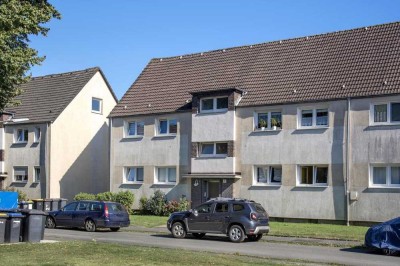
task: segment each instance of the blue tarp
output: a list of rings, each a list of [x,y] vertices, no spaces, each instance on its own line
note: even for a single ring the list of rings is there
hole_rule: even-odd
[[[400,217],[396,218],[369,228],[365,236],[365,246],[369,247],[381,249],[385,249],[393,251],[400,251]]]
[[[9,210],[18,208],[18,194],[17,192],[1,191],[0,192],[0,210]]]

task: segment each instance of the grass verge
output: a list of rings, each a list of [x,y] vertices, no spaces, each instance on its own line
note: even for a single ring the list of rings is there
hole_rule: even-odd
[[[298,223],[270,222],[271,231],[270,231],[269,235],[274,236],[297,237],[340,240],[357,241],[363,242],[365,234],[369,227],[361,226],[350,226],[326,224]],[[161,226],[165,226],[167,221],[168,217],[151,216],[143,215],[133,215],[131,218],[131,225],[136,226],[140,226],[150,228]]]
[[[242,265],[305,265],[310,263],[294,260],[290,261],[252,257],[235,254],[217,254],[206,252],[197,252],[174,249],[167,249],[146,247],[94,242],[85,242],[76,241],[72,242],[63,242],[44,244],[33,244],[25,243],[9,245],[0,245],[0,260],[2,265],[97,265],[198,265],[225,265],[229,266]]]

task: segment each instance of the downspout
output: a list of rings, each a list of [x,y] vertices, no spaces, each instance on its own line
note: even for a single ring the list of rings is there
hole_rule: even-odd
[[[346,225],[349,226],[350,224],[350,201],[349,197],[350,183],[350,120],[351,114],[350,116],[351,108],[351,97],[347,98],[347,115],[346,136],[346,178],[345,187],[346,207]]]
[[[50,175],[51,171],[51,123],[53,122],[49,122],[47,123],[46,134],[46,146],[47,150],[46,155],[47,156],[46,161],[46,166],[47,164],[46,171],[46,198],[49,198],[51,194],[50,195],[51,185],[51,180]]]
[[[111,191],[112,187],[112,168],[113,170],[112,164],[113,166],[112,160],[112,156],[111,152],[112,146],[112,119],[110,116],[109,121],[109,154],[108,152],[109,156],[109,175],[110,173],[109,178],[110,178],[109,191]]]

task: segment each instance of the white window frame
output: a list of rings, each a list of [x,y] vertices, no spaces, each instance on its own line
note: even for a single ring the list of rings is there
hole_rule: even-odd
[[[276,131],[277,130],[282,130],[283,120],[282,111],[280,110],[272,110],[270,111],[258,111],[254,112],[254,119],[253,124],[254,122],[253,130],[256,131],[260,131],[262,130],[261,127],[258,127],[259,121],[259,114],[266,114],[268,115],[267,122],[267,126],[264,128],[267,130],[272,130],[272,122],[271,124],[272,117],[272,113],[280,113],[281,115],[281,127],[277,127]]]
[[[400,103],[400,100],[396,101],[392,101],[380,102],[371,103],[370,105],[370,109],[369,116],[370,125],[399,125],[400,123],[400,121],[393,121],[391,120],[392,116],[391,117],[392,105],[394,103]],[[377,105],[386,105],[387,107],[387,121],[385,122],[374,122],[374,116],[375,112],[374,111],[374,107]]]
[[[91,109],[91,110],[93,113],[102,114],[103,104],[103,100],[99,98],[93,97],[92,96]],[[99,110],[94,110],[93,107],[93,102],[94,100],[99,102]]]
[[[227,157],[228,155],[228,142],[202,142],[204,143],[200,143],[199,152],[199,157]],[[216,145],[221,143],[223,144],[227,144],[227,153],[225,154],[217,154],[216,151]],[[202,146],[206,144],[213,144],[213,154],[202,154]]]
[[[254,165],[253,170],[253,185],[256,186],[280,186],[282,185],[283,171],[282,165]],[[259,182],[257,181],[258,175],[257,177],[258,169],[259,168],[266,168],[268,169],[267,178],[267,182]],[[270,170],[273,168],[280,168],[281,170],[281,181],[279,182],[271,182],[271,175],[272,171]]]
[[[176,166],[158,166],[156,167],[155,168],[155,172],[154,176],[155,178],[154,183],[157,184],[176,184],[178,180],[178,170]],[[158,173],[159,169],[163,169],[161,168],[166,168],[167,170],[167,177],[166,182],[160,182],[159,180]],[[175,181],[173,182],[168,181],[169,179],[169,172],[171,168],[174,168],[175,170]]]
[[[36,183],[40,183],[41,179],[41,167],[39,166],[35,166],[33,169],[33,182]],[[37,174],[37,170],[39,170],[39,179],[37,175]]]
[[[209,97],[201,98],[200,101],[200,113],[212,113],[221,112],[225,112],[229,109],[227,108],[223,108],[217,109],[217,99],[222,98],[227,98],[228,102],[228,108],[229,106],[229,97],[227,96],[220,96],[216,97]],[[213,109],[207,110],[203,110],[202,103],[203,100],[210,100],[208,99],[213,99]]]
[[[179,131],[178,124],[178,119],[174,118],[160,118],[156,120],[156,126],[155,131],[156,129],[155,135],[158,136],[175,136],[177,135]],[[170,121],[171,121],[174,120],[176,121],[177,131],[177,133],[170,133]],[[160,125],[161,121],[167,121],[167,133],[160,133],[161,129]]]
[[[143,121],[137,121],[131,120],[133,121],[124,121],[124,138],[140,138],[144,137],[144,126],[145,126]],[[131,123],[135,123],[135,135],[129,135],[129,124]],[[143,124],[143,135],[139,135],[137,134],[138,130],[138,124]]]
[[[126,184],[142,184],[144,181],[144,167],[142,166],[125,166],[123,172],[123,183]],[[129,181],[128,179],[129,169],[133,169],[135,172],[135,180],[133,181]],[[138,168],[142,168],[143,170],[143,181],[139,181],[137,180],[138,174],[137,176],[138,170]]]
[[[322,107],[304,107],[298,108],[297,117],[297,128],[300,129],[310,129],[325,128],[329,128],[330,112],[328,107],[320,106]],[[328,114],[327,121],[327,125],[317,125],[317,110],[324,110],[326,109]],[[312,112],[312,125],[310,126],[302,126],[302,111],[306,111],[307,110],[311,110]]]
[[[303,187],[328,187],[329,173],[329,165],[323,164],[303,164],[301,165],[297,165],[297,177],[296,182],[297,182],[296,186]],[[313,183],[311,184],[302,184],[301,181],[302,173],[301,168],[303,167],[313,167]],[[327,182],[325,183],[316,183],[317,173],[317,168],[327,168]]]
[[[27,183],[29,179],[28,167],[26,166],[14,166],[13,169],[13,182],[18,183]],[[26,180],[24,180],[20,181],[16,180],[15,172],[16,168],[25,168],[26,170]]]
[[[369,187],[374,188],[400,188],[400,184],[391,184],[391,168],[394,167],[400,167],[400,163],[398,164],[370,164],[369,171]],[[386,169],[386,184],[374,184],[373,181],[373,168],[376,167],[385,167]]]
[[[40,142],[41,134],[41,128],[39,127],[35,127],[34,132],[34,143],[36,143]]]
[[[18,128],[14,130],[14,143],[27,143],[29,138],[29,130],[24,128]],[[21,130],[23,132],[22,135],[24,139],[20,141],[18,141],[18,131],[20,131]],[[27,139],[25,139],[25,130],[27,133]]]

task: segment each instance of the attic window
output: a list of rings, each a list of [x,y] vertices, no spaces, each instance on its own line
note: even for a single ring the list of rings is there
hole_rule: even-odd
[[[92,112],[101,114],[102,112],[102,99],[96,98],[93,97],[92,100]]]
[[[228,110],[228,97],[216,97],[214,98],[205,98],[201,99],[201,111],[202,113],[215,112],[222,112]]]

